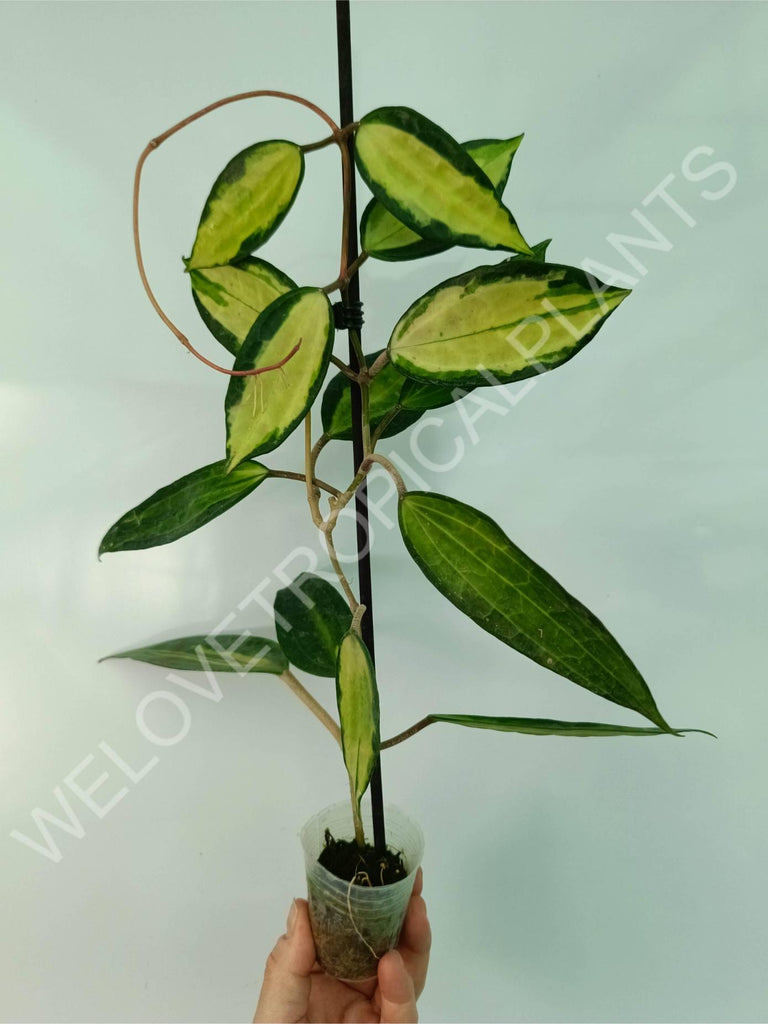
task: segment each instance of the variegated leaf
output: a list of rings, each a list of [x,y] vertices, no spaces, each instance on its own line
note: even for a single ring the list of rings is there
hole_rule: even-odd
[[[477,139],[462,144],[462,148],[468,153],[492,183],[496,195],[501,198],[508,180],[513,159],[523,140],[524,136],[522,133],[509,139]]]
[[[225,401],[228,465],[231,469],[250,456],[273,450],[295,429],[316,397],[326,372],[334,338],[333,314],[327,296],[317,288],[301,288],[278,297],[261,313],[238,353],[234,369],[249,369],[274,365],[285,359],[298,344],[298,351],[279,369],[255,376],[231,378]]]
[[[274,641],[249,634],[229,634],[217,633],[212,636],[198,635],[172,639],[113,654],[99,660],[130,659],[168,668],[187,671],[248,672],[280,674],[288,668],[288,660],[278,644]]]
[[[508,262],[515,259],[526,258],[532,259],[540,261],[545,261],[548,248],[551,243],[552,239],[547,239],[543,241],[535,244],[531,247],[532,251],[532,255],[529,257],[521,257],[516,254],[501,262]]]
[[[419,381],[477,386],[511,382],[550,370],[569,360],[592,339],[609,315],[630,294],[628,290],[605,285],[576,268],[515,257],[495,265],[479,267],[437,285],[413,303],[397,323],[389,342],[390,359],[400,372]]]
[[[671,735],[678,736],[685,733],[698,733],[711,736],[715,735],[705,730],[691,729],[676,729],[671,731],[657,727],[633,727],[599,723],[562,721],[544,719],[488,716],[432,714],[427,716],[428,720],[434,724],[440,722],[474,728],[541,736],[597,737]]]
[[[377,199],[372,199],[363,213],[360,226],[362,247],[369,255],[382,260],[393,261],[410,260],[440,253],[450,248],[451,244],[426,240],[404,224]],[[501,197],[508,178],[512,160],[524,136],[520,135],[508,140],[475,140],[462,144],[462,149],[470,156],[489,179],[497,196]]]
[[[336,689],[344,760],[358,808],[369,783],[379,752],[380,741],[379,718],[379,701],[374,668],[367,647],[357,633],[349,631],[342,640],[338,650],[336,674]]]
[[[470,506],[437,493],[408,492],[399,503],[399,523],[406,547],[424,574],[443,595],[483,629],[536,662],[600,696],[642,714],[660,728],[669,731],[642,676],[607,628],[582,604],[512,542],[492,519]]]
[[[266,261],[248,256],[234,264],[190,271],[193,298],[203,321],[216,339],[235,356],[258,316],[276,297],[298,287],[289,277]]]
[[[172,542],[196,530],[232,507],[248,495],[267,478],[270,470],[257,462],[249,462],[241,465],[233,472],[227,473],[224,460],[203,467],[161,488],[140,504],[128,512],[109,528],[100,544],[99,553],[150,548]]]
[[[520,233],[514,218],[498,198],[490,180],[456,141],[441,128],[414,110],[404,107],[382,107],[364,116],[356,133],[355,154],[358,169],[376,198],[403,223],[422,237],[438,243],[493,249],[502,249],[529,254],[531,250]]]
[[[191,255],[185,262],[188,270],[204,268],[226,264],[248,255],[265,242],[279,226],[293,203],[304,173],[304,158],[301,149],[292,142],[276,140],[254,144],[236,155],[218,176],[204,206]]]

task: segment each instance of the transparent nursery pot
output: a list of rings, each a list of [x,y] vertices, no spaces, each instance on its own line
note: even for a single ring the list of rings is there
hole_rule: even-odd
[[[376,976],[379,959],[397,944],[418,868],[423,857],[424,837],[419,825],[393,805],[385,805],[386,840],[388,848],[402,854],[407,876],[395,883],[373,887],[354,885],[337,877],[320,864],[317,859],[324,847],[327,828],[335,839],[354,840],[354,828],[349,801],[329,806],[309,820],[300,833],[305,856],[310,919],[319,963],[328,974],[346,981],[362,981]],[[370,810],[363,817],[366,838],[370,843],[373,834]]]

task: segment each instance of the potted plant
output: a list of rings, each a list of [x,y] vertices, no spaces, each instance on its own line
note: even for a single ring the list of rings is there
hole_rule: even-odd
[[[418,111],[400,106],[381,107],[342,127],[308,100],[270,90],[227,98],[199,111],[151,141],[138,162],[134,196],[134,231],[140,275],[155,310],[184,345],[229,379],[225,398],[226,456],[165,486],[120,518],[104,535],[100,554],[167,544],[203,526],[276,477],[300,482],[311,520],[322,535],[337,583],[306,573],[278,592],[274,600],[275,636],[189,636],[113,654],[167,667],[276,673],[339,742],[349,778],[350,800],[314,818],[303,831],[312,922],[320,963],[335,976],[355,981],[375,974],[376,960],[396,942],[424,843],[419,828],[395,808],[384,811],[376,794],[366,815],[361,805],[383,751],[434,723],[528,734],[586,737],[682,735],[667,724],[641,674],[602,622],[516,545],[487,513],[439,493],[409,490],[396,467],[377,450],[380,440],[406,430],[428,410],[458,402],[473,389],[499,386],[554,370],[578,354],[629,294],[576,268],[548,260],[548,241],[530,246],[502,197],[521,135],[460,143]],[[380,739],[377,677],[365,635],[367,607],[337,557],[334,536],[342,511],[360,495],[370,471],[379,465],[392,476],[397,492],[399,527],[406,551],[439,593],[496,639],[593,693],[646,717],[647,725],[622,725],[466,714],[433,713],[395,737]],[[301,103],[322,118],[328,130],[319,142],[259,141],[231,158],[211,186],[185,267],[194,303],[205,327],[235,360],[232,369],[203,357],[160,307],[145,274],[138,234],[139,189],[144,161],[162,142],[194,120],[229,102],[264,95]],[[344,203],[340,271],[328,284],[299,282],[254,254],[288,215],[313,150],[336,144],[341,154]],[[387,348],[366,354],[359,340],[360,311],[354,300],[355,279],[366,260],[411,260],[442,252],[453,245],[480,250],[478,266],[433,286],[393,320]],[[326,483],[317,470],[325,446],[349,441],[357,434],[362,447],[350,482]],[[304,429],[304,469],[281,468],[263,463],[294,430]],[[293,670],[335,679],[338,721],[309,694]],[[373,195],[361,216],[361,255],[354,255],[353,160]],[[338,330],[349,332],[353,355],[348,363],[333,353]],[[313,409],[319,400],[322,431],[313,432]],[[334,307],[329,299],[338,291],[344,299]]]

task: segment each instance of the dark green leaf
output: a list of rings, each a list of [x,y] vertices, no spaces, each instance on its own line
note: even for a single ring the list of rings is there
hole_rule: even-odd
[[[215,634],[216,647],[211,644],[209,637],[203,635],[178,638],[114,654],[99,660],[130,659],[168,668],[190,671],[249,672],[280,674],[288,668],[288,661],[278,644],[271,640],[251,635],[237,634]]]
[[[475,389],[470,386],[463,388],[452,385],[442,385],[418,381],[408,378],[403,385],[400,398],[400,404],[404,410],[418,410],[422,412],[443,407],[451,404]]]
[[[106,533],[100,544],[99,553],[148,548],[169,543],[192,532],[223,513],[247,496],[268,476],[269,470],[257,462],[244,463],[231,473],[226,473],[226,464],[223,460],[201,468],[158,490],[143,502],[120,518]]]
[[[399,521],[405,544],[418,566],[441,593],[482,628],[526,656],[596,694],[642,714],[659,727],[669,731],[641,674],[603,624],[581,603],[565,591],[557,581],[513,544],[493,520],[470,506],[444,496],[422,492],[409,492],[400,500]]]
[[[304,572],[289,585],[276,593],[274,604],[274,612],[278,639],[290,662],[300,669],[319,676],[335,677],[338,646],[351,624],[352,616],[347,603],[334,586],[319,577]]]

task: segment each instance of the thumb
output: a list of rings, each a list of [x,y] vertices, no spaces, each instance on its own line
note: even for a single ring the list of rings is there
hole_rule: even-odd
[[[383,956],[379,963],[378,976],[381,1020],[382,1024],[416,1024],[418,1017],[415,992],[413,982],[406,970],[402,957],[397,950],[392,950]]]
[[[306,901],[298,898],[292,905],[288,918],[286,935],[281,936],[267,960],[262,988],[253,1023],[294,1024],[306,1016],[311,986],[311,973],[316,957]]]

